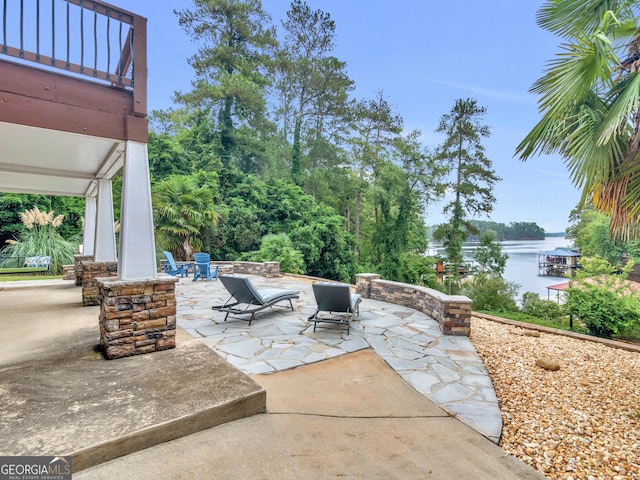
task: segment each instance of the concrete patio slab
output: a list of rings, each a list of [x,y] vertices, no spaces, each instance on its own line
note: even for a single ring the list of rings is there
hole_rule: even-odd
[[[263,388],[223,360],[220,356],[185,333],[178,331],[178,348],[152,354],[107,361],[96,349],[99,339],[96,308],[82,308],[80,290],[70,283],[0,291],[3,309],[0,319],[0,330],[8,347],[0,351],[0,455],[73,455],[74,471],[216,425],[266,411],[266,394]]]
[[[133,471],[137,480],[152,480],[170,478],[244,480],[250,479],[315,480],[334,478],[421,480],[426,478],[436,480],[466,479],[481,480],[545,479],[541,475],[445,412],[410,387],[370,349],[315,364],[267,375],[252,376],[268,391],[268,414],[253,416],[169,442],[86,470],[73,477],[78,480],[97,480],[129,477]]]

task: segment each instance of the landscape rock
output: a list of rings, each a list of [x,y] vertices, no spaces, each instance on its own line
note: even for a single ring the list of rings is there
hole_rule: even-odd
[[[536,365],[546,370],[552,371],[556,371],[560,369],[560,363],[557,361],[547,357],[543,357],[536,360]]]

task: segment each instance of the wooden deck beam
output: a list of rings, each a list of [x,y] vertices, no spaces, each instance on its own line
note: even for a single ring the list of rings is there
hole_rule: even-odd
[[[134,93],[130,90],[115,87],[11,62],[0,60],[0,121],[118,140],[132,140],[146,143],[148,138],[148,123],[146,117],[146,102],[134,102]]]

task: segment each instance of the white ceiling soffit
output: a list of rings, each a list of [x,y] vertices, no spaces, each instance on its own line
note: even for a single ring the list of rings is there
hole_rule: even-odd
[[[0,122],[0,192],[33,193],[70,196],[94,196],[97,192],[97,179],[112,179],[123,166],[125,142],[77,134]]]

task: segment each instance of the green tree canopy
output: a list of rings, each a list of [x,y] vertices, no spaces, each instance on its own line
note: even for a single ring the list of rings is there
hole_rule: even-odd
[[[276,85],[279,93],[280,107],[278,111],[282,116],[283,132],[286,138],[291,130],[290,124],[293,124],[292,156],[291,161],[291,177],[295,184],[303,185],[303,158],[302,137],[306,135],[310,144],[322,143],[331,133],[330,125],[333,119],[344,115],[348,98],[348,91],[353,88],[353,82],[346,73],[346,63],[331,55],[334,46],[335,32],[335,23],[327,12],[311,9],[305,1],[293,0],[283,25],[285,32],[284,44],[280,51],[278,66],[279,73]]]
[[[610,235],[611,223],[611,217],[595,209],[591,205],[580,209],[576,209],[571,212],[570,219],[573,223],[567,230],[567,238],[572,239],[576,247],[580,249],[583,256],[590,257],[599,257],[615,265],[620,265],[624,257],[629,255],[635,257],[640,255],[640,239],[626,242],[612,239]]]
[[[185,104],[202,108],[216,117],[219,135],[219,154],[225,165],[231,165],[231,160],[238,154],[239,142],[236,131],[239,125],[257,125],[266,122],[266,111],[265,90],[270,81],[269,72],[272,66],[276,44],[275,31],[271,25],[271,18],[262,8],[260,0],[231,1],[223,0],[193,0],[194,8],[176,11],[180,24],[192,38],[200,43],[199,52],[189,60],[195,71],[196,77],[191,91],[177,94],[176,99]]]

